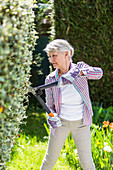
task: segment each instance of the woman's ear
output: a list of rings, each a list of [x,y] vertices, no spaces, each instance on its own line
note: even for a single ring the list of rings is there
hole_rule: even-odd
[[[65,58],[69,61],[70,60],[69,56],[69,52],[67,51],[65,51]]]
[[[65,56],[68,60],[69,58],[69,52],[67,51],[65,51]]]
[[[65,56],[68,56],[69,55],[67,50],[66,52],[65,50]]]

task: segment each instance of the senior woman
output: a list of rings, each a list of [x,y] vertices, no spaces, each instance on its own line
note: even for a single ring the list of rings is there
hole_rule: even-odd
[[[98,67],[93,67],[83,62],[79,62],[76,64],[72,63],[72,57],[74,53],[74,49],[66,40],[60,39],[56,39],[48,44],[44,50],[46,51],[49,57],[49,61],[51,62],[53,66],[56,70],[48,75],[46,79],[46,84],[58,81],[58,85],[50,88],[46,90],[46,101],[47,105],[50,109],[55,115],[55,117],[48,116],[48,122],[50,126],[50,134],[48,148],[41,167],[41,170],[52,170],[60,154],[60,152],[64,144],[67,137],[71,133],[77,148],[80,162],[81,166],[84,170],[94,170],[95,166],[93,162],[91,151],[91,145],[90,126],[92,122],[92,117],[93,115],[91,103],[89,95],[88,83],[87,80],[90,79],[99,79],[102,77],[103,73],[102,69]]]

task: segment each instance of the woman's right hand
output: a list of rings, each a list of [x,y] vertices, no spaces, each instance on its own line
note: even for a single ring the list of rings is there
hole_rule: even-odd
[[[48,116],[48,119],[47,120],[49,124],[53,129],[58,127],[62,126],[60,119],[57,115],[58,114],[54,113],[54,117]]]

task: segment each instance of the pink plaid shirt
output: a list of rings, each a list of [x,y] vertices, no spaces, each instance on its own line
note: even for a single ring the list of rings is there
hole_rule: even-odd
[[[88,82],[87,79],[99,79],[102,77],[103,73],[102,69],[98,67],[92,67],[83,62],[78,62],[77,64],[71,63],[71,67],[69,71],[65,74],[63,74],[59,79],[58,73],[58,69],[55,70],[55,71],[48,75],[45,81],[46,84],[54,82],[58,80],[58,86],[56,86],[46,89],[46,103],[47,105],[53,113],[57,113],[59,117],[60,113],[61,105],[61,101],[62,99],[60,87],[62,84],[72,83],[76,90],[78,91],[82,98],[84,103],[83,110],[83,124],[86,125],[91,125],[92,123],[92,118],[93,114],[92,107],[90,99],[89,94]],[[79,74],[81,70],[83,71],[84,75],[85,76],[80,76]]]

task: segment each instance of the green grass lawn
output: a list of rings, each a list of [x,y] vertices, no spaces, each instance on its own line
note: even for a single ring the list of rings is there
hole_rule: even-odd
[[[12,148],[12,153],[10,161],[6,163],[7,167],[6,170],[39,170],[42,163],[42,161],[46,151],[48,142],[48,135],[49,131],[46,119],[46,115],[44,110],[37,108],[32,107],[27,110],[27,114],[28,118],[25,120],[26,124],[20,126],[20,132],[16,139]],[[113,131],[109,126],[106,128],[100,127],[96,125],[93,124],[91,128],[92,153],[94,162],[97,170],[113,170]],[[60,155],[59,159],[58,159],[56,164],[53,169],[54,170],[81,170],[81,167],[79,161],[78,155],[76,152],[76,147],[72,138],[72,137],[70,133],[68,137],[66,140],[65,144],[62,149]],[[104,149],[107,147],[109,149]]]
[[[34,109],[35,108],[31,108],[27,111],[27,116],[29,117],[25,120],[26,124],[25,125],[21,125],[20,130],[20,134],[19,132],[20,137],[17,137],[16,142],[15,140],[14,146],[12,150],[12,154],[10,162],[7,163],[7,167],[6,170],[39,170],[42,163],[42,161],[46,151],[48,142],[48,134],[45,128],[44,123],[47,125],[46,119],[46,115],[44,111],[43,110],[38,108]],[[54,170],[70,170],[70,168],[64,154],[62,153],[59,158],[54,168]]]
[[[11,162],[9,162],[7,166],[7,170],[39,170],[44,156],[47,148],[47,142],[37,142],[37,138],[36,137],[32,138],[26,137],[27,136],[22,136],[18,139],[18,143],[15,147],[16,152],[13,154]],[[62,156],[64,155],[61,155],[54,168],[54,170],[61,170],[65,169],[69,170],[70,168],[68,166],[66,160],[65,162],[65,157]]]

